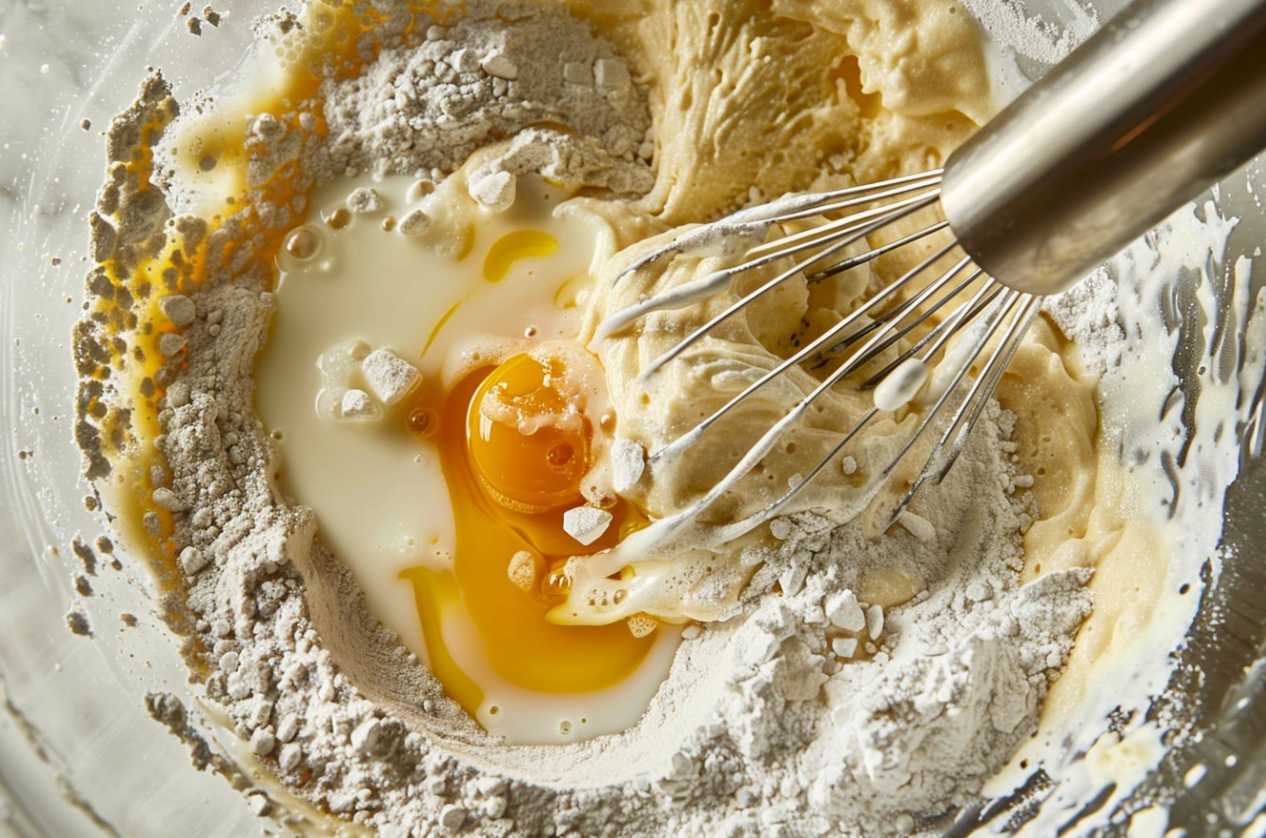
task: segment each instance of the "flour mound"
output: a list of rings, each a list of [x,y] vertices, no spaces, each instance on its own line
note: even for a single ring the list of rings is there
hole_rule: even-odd
[[[514,136],[530,125],[561,124],[590,143],[554,143],[553,153],[591,154],[601,148],[617,191],[626,194],[646,192],[652,182],[637,153],[650,127],[644,92],[631,82],[626,62],[607,43],[591,36],[586,25],[554,9],[506,3],[475,3],[452,26],[430,26],[423,42],[384,50],[363,74],[352,80],[326,82],[321,92],[330,129],[330,156],[345,163],[345,172],[428,174],[432,168],[451,170],[495,136]],[[513,79],[504,78],[507,66],[515,69]],[[544,171],[546,166],[538,162],[531,170]]]

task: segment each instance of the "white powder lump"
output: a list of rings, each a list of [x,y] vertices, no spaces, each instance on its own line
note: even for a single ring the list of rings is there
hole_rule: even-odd
[[[845,589],[831,597],[826,606],[826,614],[831,623],[837,627],[851,631],[860,631],[866,627],[867,618],[855,595],[851,590]]]
[[[597,140],[577,137],[550,128],[534,127],[523,130],[512,139],[507,150],[471,173],[471,193],[474,198],[495,211],[508,205],[506,200],[513,201],[515,176],[537,172],[569,191],[586,185],[605,187],[618,194],[627,196],[640,195],[653,187],[654,177],[645,166],[624,163],[614,164],[607,148]]]
[[[205,568],[209,561],[207,555],[202,551],[191,546],[183,549],[180,554],[179,558],[182,568],[187,576],[192,577]]]
[[[583,506],[567,510],[563,516],[563,529],[573,538],[581,544],[587,546],[591,544],[604,534],[613,520],[612,514],[606,510],[587,506]]]
[[[417,387],[421,380],[421,374],[411,363],[390,349],[380,348],[370,353],[361,363],[361,369],[370,387],[379,400],[386,405],[394,405]]]
[[[351,212],[358,214],[370,214],[380,211],[383,206],[381,196],[372,188],[362,187],[354,190],[347,198],[346,205]]]
[[[502,171],[478,172],[471,178],[469,185],[469,193],[479,204],[493,212],[504,212],[514,203],[516,192],[516,178],[510,172]]]
[[[641,478],[645,470],[645,452],[641,445],[631,440],[616,438],[610,447],[613,487],[617,493],[623,493],[633,488]]]
[[[182,327],[190,325],[196,317],[196,309],[194,303],[188,296],[177,294],[162,297],[159,301],[159,308],[168,319],[177,327]]]
[[[857,653],[858,641],[856,638],[849,638],[841,637],[832,640],[832,651],[838,656],[842,658],[851,658]]]
[[[187,338],[183,335],[175,333],[167,333],[160,336],[158,344],[159,352],[166,356],[173,356],[180,352],[187,344]]]
[[[507,574],[509,578],[516,586],[525,591],[530,591],[536,581],[536,563],[533,554],[527,551],[518,551],[512,556],[507,569]]]
[[[509,57],[498,51],[494,51],[481,61],[480,66],[483,71],[491,76],[507,80],[517,79],[519,74],[518,67]]]
[[[365,391],[353,388],[346,391],[343,395],[340,407],[342,419],[352,421],[376,421],[382,418],[382,410]]]
[[[426,232],[431,226],[431,219],[422,209],[412,209],[399,222],[397,226],[399,233],[408,237],[414,237],[419,236]]]

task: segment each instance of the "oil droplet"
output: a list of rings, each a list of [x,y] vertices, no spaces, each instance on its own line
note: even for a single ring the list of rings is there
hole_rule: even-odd
[[[505,278],[514,263],[522,259],[537,256],[547,256],[557,252],[559,245],[555,238],[545,233],[529,230],[520,230],[509,233],[497,240],[491,247],[484,261],[483,272],[485,279],[491,282],[498,282]]]
[[[587,273],[583,272],[570,279],[559,288],[555,295],[554,304],[555,308],[559,310],[574,308],[584,303],[588,296],[593,285],[593,280]]]
[[[349,226],[352,219],[352,215],[350,211],[345,208],[338,208],[325,220],[329,227],[334,230],[342,230]]]

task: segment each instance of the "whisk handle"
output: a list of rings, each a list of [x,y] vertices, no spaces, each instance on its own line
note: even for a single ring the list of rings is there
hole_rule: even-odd
[[[1165,217],[1266,147],[1266,0],[1143,0],[1133,3],[1029,89],[950,157],[945,166],[941,202],[952,229],[966,252],[993,277],[1017,290],[1043,295],[1065,290]]]

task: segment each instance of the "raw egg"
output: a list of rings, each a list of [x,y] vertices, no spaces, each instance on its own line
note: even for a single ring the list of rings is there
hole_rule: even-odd
[[[614,499],[610,506],[611,524],[587,547],[565,532],[564,512],[583,503],[581,482],[589,467],[592,431],[583,406],[583,394],[567,380],[567,368],[555,357],[541,358],[519,353],[494,368],[475,371],[440,399],[437,440],[456,523],[456,544],[452,572],[424,567],[405,572],[414,583],[420,613],[432,629],[426,632],[428,652],[435,671],[463,705],[497,717],[505,712],[497,690],[462,680],[461,665],[445,658],[444,636],[478,635],[485,645],[484,662],[498,678],[522,688],[543,693],[582,693],[614,687],[640,666],[656,642],[654,637],[635,637],[624,624],[577,629],[548,622],[545,614],[563,600],[568,585],[561,571],[567,557],[611,547],[629,530],[643,526],[646,520],[626,501]],[[424,394],[412,410],[431,411],[432,397]],[[588,714],[567,721],[587,733]]]
[[[586,487],[585,478],[603,453],[612,422],[601,365],[574,341],[605,225],[557,187],[535,177],[520,178],[514,205],[493,213],[469,199],[461,172],[430,188],[408,178],[346,179],[315,190],[312,216],[282,249],[277,311],[268,346],[257,361],[258,409],[281,449],[280,480],[287,493],[316,512],[321,539],[358,579],[370,610],[428,665],[450,694],[488,730],[512,743],[558,743],[626,729],[639,719],[668,670],[680,633],[668,625],[638,637],[625,625],[559,626],[544,618],[566,595],[565,559],[607,548],[647,522],[629,503]],[[564,518],[580,508],[606,524],[585,543],[569,532]]]

